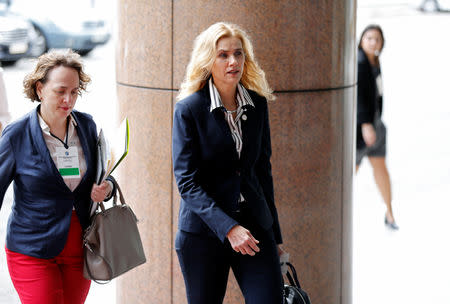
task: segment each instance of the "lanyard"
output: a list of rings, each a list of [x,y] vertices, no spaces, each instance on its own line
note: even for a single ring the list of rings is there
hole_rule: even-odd
[[[63,141],[58,137],[52,133],[50,131],[50,135],[58,140],[64,145],[65,149],[68,149],[69,148],[68,143],[68,138],[69,122],[69,118],[67,118],[66,129],[66,134],[65,141]]]

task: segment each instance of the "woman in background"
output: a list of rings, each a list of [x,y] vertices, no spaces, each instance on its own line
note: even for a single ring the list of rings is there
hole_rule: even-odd
[[[376,183],[387,208],[384,221],[386,226],[393,230],[398,230],[399,228],[395,221],[392,209],[392,202],[391,183],[389,174],[386,164],[386,128],[381,119],[383,103],[383,94],[380,63],[379,56],[384,46],[385,41],[382,30],[378,25],[368,25],[362,33],[358,47],[358,80],[357,103],[357,137],[356,172],[357,172],[363,158],[367,156],[373,168],[373,172]]]

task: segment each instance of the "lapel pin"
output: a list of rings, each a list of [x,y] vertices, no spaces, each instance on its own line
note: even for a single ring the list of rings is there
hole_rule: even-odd
[[[246,121],[247,119],[247,117],[244,113],[242,116],[242,120]]]

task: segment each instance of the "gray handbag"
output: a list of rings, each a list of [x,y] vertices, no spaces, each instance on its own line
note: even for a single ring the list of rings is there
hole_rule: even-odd
[[[112,208],[105,209],[103,202],[98,203],[95,214],[91,217],[91,224],[86,230],[83,237],[84,253],[84,265],[83,274],[86,279],[91,279],[98,283],[106,283],[110,280],[146,262],[146,259],[137,225],[137,219],[131,208],[126,204],[121,190],[117,182],[112,178],[114,184],[120,195],[120,205],[117,204],[117,192],[114,196]]]

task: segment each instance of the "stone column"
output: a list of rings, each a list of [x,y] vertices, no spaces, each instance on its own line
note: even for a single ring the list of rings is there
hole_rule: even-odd
[[[298,271],[301,281],[315,303],[351,304],[351,237],[352,231],[351,204],[355,111],[355,22],[356,4],[354,0],[336,1],[278,1],[274,0],[224,1],[188,0],[166,1],[144,0],[139,1],[123,0],[119,2],[119,38],[117,52],[117,86],[120,118],[129,116],[131,131],[131,151],[120,172],[120,181],[127,198],[141,221],[139,226],[149,262],[118,279],[118,303],[186,303],[183,279],[173,246],[177,225],[179,197],[171,169],[171,131],[174,100],[185,71],[196,35],[218,20],[240,24],[251,36],[257,58],[278,98],[269,105],[273,151],[272,160],[276,199],[286,249]],[[244,303],[234,279],[231,274],[225,303]]]

